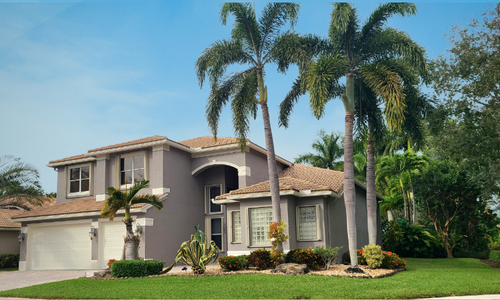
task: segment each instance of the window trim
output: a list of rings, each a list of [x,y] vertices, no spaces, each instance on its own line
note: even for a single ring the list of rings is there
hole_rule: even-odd
[[[253,209],[266,208],[270,208],[272,212],[272,206],[264,205],[265,206],[246,207],[245,210],[246,220],[245,220],[247,232],[246,237],[246,243],[248,248],[261,248],[272,247],[272,244],[258,245],[252,245],[252,238],[251,233],[252,235],[251,226],[251,210]]]
[[[215,217],[213,218],[205,218],[205,234],[207,238],[208,243],[209,242],[212,240],[211,223],[212,219],[220,219],[221,221],[221,245],[220,252],[224,252],[225,250],[225,246],[224,248],[225,243],[224,232],[224,218],[222,217]]]
[[[130,152],[116,155],[115,164],[116,164],[115,177],[116,186],[121,190],[130,189],[135,184],[131,183],[127,184],[121,184],[121,173],[120,169],[121,159],[123,158],[127,158],[136,156],[143,155],[144,161],[144,178],[145,180],[149,180],[149,175],[148,177],[149,169],[149,164],[148,151],[146,150],[142,150],[140,151]]]
[[[307,241],[322,241],[322,230],[321,221],[320,204],[315,204],[317,205],[302,205],[296,206],[296,238],[298,242]],[[316,209],[316,238],[314,239],[300,239],[299,224],[299,209],[305,207],[315,207]]]
[[[240,210],[231,210],[233,211],[228,211],[228,215],[227,213],[228,219],[229,232],[228,234],[229,242],[232,244],[241,244],[242,242],[242,231],[243,227],[241,221],[241,215],[242,215]],[[240,241],[235,241],[235,233],[234,222],[233,224],[234,219],[233,214],[236,213],[240,213]]]
[[[69,166],[66,166],[65,171],[65,184],[66,198],[74,198],[86,196],[89,196],[93,194],[93,163],[83,163],[81,164],[73,165]],[[70,193],[70,183],[71,169],[81,168],[89,166],[89,190],[87,191]]]
[[[219,212],[211,212],[210,209],[210,202],[211,200],[209,198],[209,189],[212,187],[220,187],[220,195],[224,194],[223,189],[223,184],[214,184],[210,185],[205,185],[204,200],[205,198],[204,204],[205,202],[205,214],[208,215],[214,215],[223,214],[224,212],[224,210],[223,205],[220,205],[221,209]]]

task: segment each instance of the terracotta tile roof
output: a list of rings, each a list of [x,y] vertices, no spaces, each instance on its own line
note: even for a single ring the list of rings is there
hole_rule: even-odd
[[[222,137],[218,137],[216,142],[213,136],[205,136],[178,142],[181,144],[191,148],[207,148],[226,145],[234,144],[238,144],[238,139],[234,138]],[[247,142],[249,141],[248,139]]]
[[[279,177],[290,177],[305,180],[314,183],[328,186],[336,193],[341,193],[343,186],[343,172],[314,167],[305,165],[295,164],[290,167],[286,169],[279,173]]]
[[[9,222],[9,221],[13,215],[14,216],[23,212],[23,211],[16,209],[0,209],[0,228],[19,228],[21,227],[21,223],[15,222]]]
[[[297,191],[304,191],[308,190],[313,191],[325,191],[330,190],[336,193],[340,193],[343,186],[343,172],[329,170],[302,165],[295,164],[279,173],[279,181],[280,191],[294,190]],[[253,194],[270,192],[269,180],[248,187],[232,191],[228,193],[216,197],[216,200],[221,200],[233,195]]]
[[[39,209],[43,207],[47,207],[56,205],[56,198],[46,197],[43,204],[41,206],[39,205],[35,205],[23,200],[18,202],[17,200],[13,198],[7,199],[2,201],[1,204],[6,206],[10,205],[14,205],[21,202],[31,210],[34,210]]]
[[[86,199],[80,199],[58,204],[48,207],[43,207],[39,209],[31,211],[25,211],[11,219],[33,217],[69,214],[91,212],[99,212],[106,201],[98,201],[94,198],[88,198]],[[141,208],[147,204],[137,204],[132,206],[132,208]]]
[[[49,164],[54,163],[62,162],[67,161],[79,159],[84,158],[86,158],[86,155],[84,154],[79,154],[81,155],[77,155],[61,159],[50,161],[49,160]]]
[[[105,150],[122,147],[140,144],[157,141],[163,140],[167,140],[167,137],[163,136],[159,136],[155,135],[156,136],[148,137],[144,138],[127,142],[103,147],[89,150],[88,153],[90,153]]]

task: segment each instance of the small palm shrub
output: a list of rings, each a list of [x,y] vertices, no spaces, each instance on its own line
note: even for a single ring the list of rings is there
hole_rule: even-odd
[[[343,247],[332,247],[325,245],[327,246],[317,246],[313,251],[314,253],[320,257],[322,261],[325,266],[324,269],[328,270],[330,266],[334,261],[337,258],[339,250]]]
[[[285,262],[289,263],[306,264],[310,270],[318,270],[324,268],[325,265],[321,257],[310,248],[308,249],[295,249],[288,252],[286,258]]]
[[[406,262],[405,260],[400,258],[396,253],[389,251],[382,251],[383,258],[381,268],[386,269],[393,269],[402,268],[406,267]],[[363,256],[363,250],[358,249],[357,252],[358,264],[361,265],[367,265],[367,261],[366,260]]]
[[[369,268],[374,269],[381,267],[384,257],[382,253],[381,247],[377,245],[366,245],[363,249],[362,255],[366,261],[366,262],[369,267]]]
[[[250,254],[248,258],[248,263],[252,266],[256,267],[258,269],[256,270],[261,270],[270,269],[273,265],[273,264],[271,260],[271,252],[264,249],[259,249],[250,253]]]
[[[223,271],[237,271],[242,269],[243,267],[241,263],[241,258],[237,256],[223,256],[218,258],[218,265],[220,266]]]

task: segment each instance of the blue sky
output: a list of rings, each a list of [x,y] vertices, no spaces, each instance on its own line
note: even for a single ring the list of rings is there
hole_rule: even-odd
[[[83,153],[90,149],[155,135],[163,135],[176,142],[210,134],[205,118],[205,107],[209,89],[199,87],[194,70],[194,63],[204,49],[216,40],[229,38],[232,22],[222,27],[218,14],[221,2],[194,0],[189,1],[58,1],[0,2],[0,155],[12,154],[40,169],[42,187],[48,192],[56,191],[56,172],[45,166],[49,161]],[[319,130],[344,132],[344,109],[339,99],[328,103],[325,117],[320,120],[313,118],[308,106],[308,97],[304,96],[294,110],[289,129],[279,128],[277,123],[278,105],[288,91],[297,73],[296,68],[291,68],[287,75],[278,74],[273,66],[268,66],[266,82],[268,89],[271,120],[277,154],[291,161],[300,154],[308,151]],[[459,21],[465,24],[473,17],[481,18],[486,9],[494,6],[490,3],[453,1],[422,1],[416,3],[419,9],[417,17],[393,17],[387,24],[405,31],[426,49],[430,58],[443,54],[448,47],[444,36]],[[326,37],[331,6],[327,1],[301,2],[300,18],[295,30],[303,34],[312,33]],[[250,140],[265,147],[261,115],[251,123]],[[362,23],[378,5],[377,1],[355,1]],[[222,115],[218,136],[234,136],[228,109]],[[255,3],[258,14],[266,2],[260,1]]]

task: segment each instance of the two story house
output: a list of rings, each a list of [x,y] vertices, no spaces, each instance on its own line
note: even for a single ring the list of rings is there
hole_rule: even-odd
[[[100,210],[107,198],[106,191],[109,186],[124,189],[145,178],[150,181],[151,187],[141,192],[157,195],[164,201],[164,209],[159,211],[147,204],[136,205],[130,210],[134,219],[134,230],[142,235],[138,254],[145,259],[165,260],[168,264],[173,261],[181,243],[189,238],[194,231],[194,226],[199,225],[221,250],[221,255],[234,255],[247,254],[258,248],[271,248],[267,234],[268,226],[272,221],[272,213],[268,177],[266,149],[248,141],[245,151],[240,151],[237,139],[227,138],[200,137],[180,142],[173,141],[163,136],[155,136],[90,150],[84,154],[52,161],[48,165],[58,172],[57,205],[19,214],[10,220],[21,224],[20,270],[103,269],[109,259],[121,259],[126,228],[120,218],[124,214],[119,212],[113,222],[100,217]],[[284,244],[284,250],[311,247],[318,245],[342,246],[347,250],[347,233],[342,189],[344,173],[295,164],[277,156],[276,161],[279,173],[282,217],[286,223],[290,240]],[[367,245],[366,205],[365,188],[361,182],[357,182],[357,209],[358,245]]]

